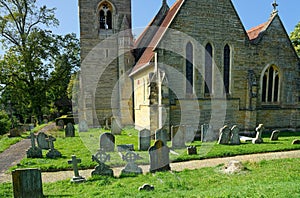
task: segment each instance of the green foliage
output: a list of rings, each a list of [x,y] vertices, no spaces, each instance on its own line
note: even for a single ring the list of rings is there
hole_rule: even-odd
[[[294,46],[297,53],[300,58],[300,21],[295,27],[295,28],[293,32],[291,32],[290,37],[291,40],[293,45]]]
[[[0,135],[2,135],[6,133],[8,133],[8,132],[11,127],[11,121],[8,115],[5,111],[1,110],[3,111],[0,111]]]

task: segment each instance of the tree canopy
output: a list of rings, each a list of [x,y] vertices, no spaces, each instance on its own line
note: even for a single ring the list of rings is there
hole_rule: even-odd
[[[300,21],[296,26],[293,32],[291,32],[290,37],[291,40],[293,45],[294,46],[297,53],[300,58]]]

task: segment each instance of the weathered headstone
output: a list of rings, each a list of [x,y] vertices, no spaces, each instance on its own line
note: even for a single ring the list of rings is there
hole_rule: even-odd
[[[171,170],[170,165],[169,155],[170,149],[160,140],[156,140],[158,141],[155,141],[154,145],[149,148],[150,164],[150,172],[165,171]]]
[[[193,142],[196,134],[197,130],[198,127],[197,127],[190,125],[186,125],[185,128],[185,140],[186,144],[188,142]]]
[[[167,145],[168,135],[167,130],[165,129],[157,129],[155,132],[155,140],[159,140],[163,141],[164,144]]]
[[[171,129],[171,138],[172,148],[183,148],[187,147],[185,145],[185,127],[183,126],[172,126]]]
[[[122,130],[119,124],[117,119],[113,117],[111,119],[111,133],[114,135],[119,135],[121,134],[121,130]]]
[[[134,145],[132,144],[123,144],[121,145],[117,145],[117,151],[120,152],[134,151]]]
[[[113,134],[109,133],[104,133],[100,135],[100,149],[102,149],[106,152],[113,152],[115,147],[115,136]]]
[[[47,152],[46,157],[49,158],[54,159],[60,157],[62,157],[62,155],[59,151],[54,148],[54,143],[53,143],[56,139],[54,137],[50,136],[49,137],[47,140],[48,141],[50,146],[50,150]]]
[[[154,190],[154,186],[149,184],[142,184],[144,185],[140,186],[138,190],[141,191],[153,191]]]
[[[63,120],[59,120],[57,123],[57,125],[60,130],[64,129],[64,125],[65,125]]]
[[[300,140],[298,139],[296,139],[292,141],[292,145],[300,144]]]
[[[188,146],[187,149],[187,154],[189,155],[193,155],[197,154],[197,151],[196,146]]]
[[[139,160],[139,155],[137,154],[133,151],[128,151],[123,157],[123,161],[124,159],[127,163],[124,169],[122,169],[121,174],[121,175],[132,174],[141,174],[143,173],[141,168],[136,165],[135,162],[138,158]]]
[[[105,152],[105,151],[101,149],[95,154],[97,155],[92,155],[92,160],[97,162],[98,164],[95,168],[91,173],[92,176],[96,175],[109,176],[113,177],[113,171],[109,166],[105,164],[105,162],[110,160],[110,155],[106,153]]]
[[[213,131],[213,127],[211,125],[207,124],[203,124],[202,126],[201,124],[201,141],[204,142],[211,142],[216,140],[215,135]]]
[[[252,141],[253,144],[258,144],[263,143],[263,141],[262,137],[261,137],[264,130],[264,128],[263,124],[259,124],[259,125],[256,129],[256,136]]]
[[[12,172],[13,189],[13,193],[15,198],[40,198],[44,197],[43,193],[41,171],[38,169],[17,169]]]
[[[241,144],[240,139],[239,133],[239,129],[235,124],[231,129],[231,133],[230,144],[233,145],[239,145]]]
[[[230,133],[230,128],[226,125],[220,129],[219,136],[218,144],[222,144],[224,145],[229,143],[231,132]]]
[[[44,157],[42,155],[42,150],[35,145],[35,137],[34,133],[30,133],[31,141],[31,147],[26,151],[27,157],[28,158],[40,158]]]
[[[66,126],[65,131],[65,137],[75,137],[75,128],[73,124],[69,122]]]
[[[50,149],[49,142],[47,141],[48,135],[47,135],[43,132],[39,132],[37,136],[37,140],[38,146],[39,148],[47,150]]]
[[[140,151],[147,151],[149,149],[151,140],[151,134],[150,130],[146,129],[142,129],[144,130],[139,131],[138,136],[138,146]]]
[[[85,178],[79,175],[78,167],[78,163],[81,163],[81,159],[77,159],[75,155],[72,155],[72,159],[68,161],[68,164],[72,164],[74,172],[74,175],[72,179],[71,178],[71,182],[77,183],[86,181]]]
[[[81,120],[78,125],[78,128],[79,132],[88,132],[88,125],[86,120]]]
[[[279,135],[280,131],[278,130],[274,130],[271,135],[270,140],[273,141],[278,140]]]

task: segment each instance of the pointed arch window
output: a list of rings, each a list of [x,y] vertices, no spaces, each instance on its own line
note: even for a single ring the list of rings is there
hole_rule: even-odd
[[[112,7],[109,3],[105,2],[107,3],[104,3],[100,5],[99,16],[100,29],[112,29]]]
[[[224,66],[223,77],[225,92],[226,93],[228,94],[230,90],[230,56],[231,52],[230,48],[228,44],[226,44],[224,48]]]
[[[186,46],[186,93],[188,94],[192,94],[193,92],[193,88],[194,84],[193,80],[194,76],[194,72],[193,57],[193,46],[191,42],[188,42]]]
[[[207,94],[211,94],[212,92],[212,61],[213,49],[211,44],[209,42],[205,47],[206,52],[205,55],[205,88],[204,93]]]
[[[279,102],[280,86],[280,80],[279,71],[277,67],[273,65],[272,65],[264,72],[262,80],[262,102],[265,103],[277,103]]]

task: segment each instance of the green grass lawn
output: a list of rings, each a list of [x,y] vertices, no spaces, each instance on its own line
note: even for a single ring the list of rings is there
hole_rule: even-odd
[[[247,162],[243,164],[246,166],[246,171],[242,173],[230,175],[221,172],[221,165],[216,167],[204,168],[196,170],[185,170],[181,172],[165,172],[153,174],[140,175],[136,177],[110,178],[106,177],[90,178],[87,182],[79,184],[74,184],[67,180],[51,183],[43,183],[43,193],[47,197],[99,197],[103,198],[108,197],[162,197],[166,198],[181,197],[242,197],[268,197],[272,198],[289,197],[300,197],[300,190],[299,186],[300,182],[300,158],[297,159],[284,159],[256,162]],[[0,184],[0,197],[12,197],[12,183]],[[155,190],[150,192],[141,192],[137,189],[145,183],[155,186]]]
[[[99,136],[106,131],[101,129],[90,129],[89,132],[76,132],[76,136],[72,138],[64,138],[64,131],[55,131],[49,132],[58,139],[54,143],[56,149],[62,153],[62,158],[52,159],[45,158],[47,151],[43,151],[44,158],[38,159],[23,159],[19,165],[11,168],[11,170],[18,168],[39,168],[43,171],[48,171],[67,170],[73,167],[66,162],[71,159],[71,155],[75,155],[83,161],[79,165],[79,169],[94,168],[97,164],[91,160],[91,155],[96,153],[99,148]],[[300,145],[292,145],[291,142],[300,137],[300,132],[281,132],[278,141],[270,141],[269,136],[264,138],[264,143],[262,144],[243,143],[240,145],[219,145],[215,143],[203,143],[197,140],[190,145],[196,145],[198,154],[196,155],[188,155],[185,149],[176,149],[174,152],[170,153],[170,159],[174,162],[191,160],[208,158],[223,157],[255,153],[259,153],[277,151],[283,151],[300,149]],[[138,148],[138,131],[132,128],[126,128],[121,135],[116,135],[116,145],[121,144],[133,144],[136,151]],[[126,163],[121,158],[118,152],[110,152],[111,160],[107,164],[114,167],[119,166],[124,166]],[[137,151],[141,158],[141,159],[136,162],[139,164],[149,164],[149,155],[147,151],[141,152]],[[170,147],[170,142],[167,143]]]

